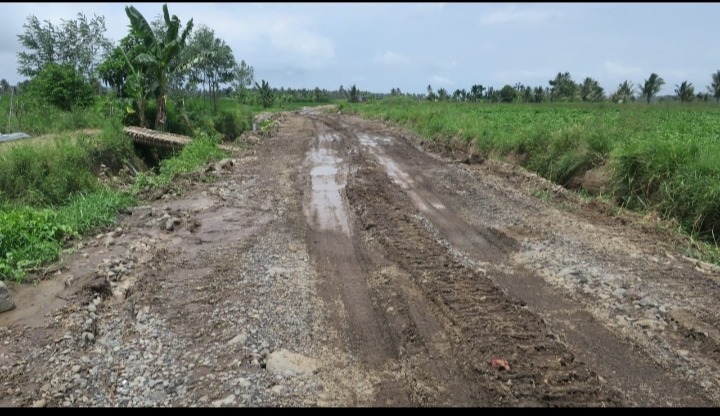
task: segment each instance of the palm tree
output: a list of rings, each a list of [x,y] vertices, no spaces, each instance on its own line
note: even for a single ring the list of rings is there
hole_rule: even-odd
[[[644,81],[644,84],[641,90],[642,95],[646,98],[648,105],[650,102],[652,97],[657,94],[665,83],[663,79],[659,77],[656,73],[652,73],[649,78]]]
[[[619,85],[617,91],[613,95],[617,101],[626,102],[632,99],[634,95],[634,86],[632,82],[627,80],[620,84]]]
[[[694,88],[691,83],[686,82],[688,81],[683,81],[681,85],[676,85],[675,93],[676,93],[678,97],[681,102],[689,102],[693,100],[694,96]]]
[[[273,105],[274,101],[274,95],[272,90],[269,85],[269,82],[265,81],[266,80],[262,80],[260,85],[255,81],[255,86],[258,90],[260,101],[263,108],[267,108]]]
[[[708,87],[708,91],[716,98],[716,102],[720,102],[720,70],[719,70],[712,74],[711,73],[712,80],[712,84]]]
[[[134,58],[136,62],[145,67],[147,73],[156,84],[157,112],[155,124],[155,129],[162,130],[166,122],[166,112],[168,81],[168,74],[175,70],[175,58],[179,56],[186,44],[186,39],[193,27],[193,19],[189,20],[181,34],[180,30],[181,24],[179,18],[174,14],[171,19],[168,11],[167,4],[163,4],[163,14],[165,25],[164,32],[161,37],[156,35],[147,21],[134,6],[126,6],[126,13],[131,23],[131,33],[142,42],[145,51]]]

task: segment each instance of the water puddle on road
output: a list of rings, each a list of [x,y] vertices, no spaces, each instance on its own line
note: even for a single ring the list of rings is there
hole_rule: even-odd
[[[351,234],[348,218],[344,208],[341,193],[346,184],[347,173],[342,160],[334,150],[323,147],[337,140],[337,136],[333,134],[319,134],[319,147],[311,149],[306,158],[306,163],[310,164],[311,194],[311,204],[305,208],[305,214],[309,222],[316,225],[321,230],[340,231],[347,235]]]
[[[43,318],[43,315],[64,305],[66,301],[56,296],[66,287],[60,278],[56,278],[42,281],[37,284],[12,285],[13,299],[16,305],[15,309],[0,314],[0,327],[4,327],[23,320],[27,325],[32,326],[39,325]]]

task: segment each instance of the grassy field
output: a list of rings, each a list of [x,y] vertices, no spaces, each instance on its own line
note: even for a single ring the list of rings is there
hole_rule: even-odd
[[[474,143],[482,154],[501,159],[510,155],[526,167],[559,184],[566,185],[590,169],[600,166],[606,166],[611,174],[608,196],[623,206],[642,211],[655,210],[665,218],[675,218],[688,234],[716,245],[720,238],[720,104],[636,104],[618,105],[610,103],[594,104],[519,104],[431,103],[400,98],[382,100],[375,103],[343,104],[343,110],[398,123],[431,140]]]

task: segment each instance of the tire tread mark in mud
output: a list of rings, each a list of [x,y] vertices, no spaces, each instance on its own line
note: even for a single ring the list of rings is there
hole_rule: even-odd
[[[542,320],[528,310],[519,302],[508,298],[489,278],[459,263],[430,235],[416,214],[410,199],[398,186],[389,182],[381,167],[369,160],[348,182],[346,193],[362,224],[386,251],[388,257],[405,270],[450,322],[460,330],[447,332],[458,334],[452,342],[455,356],[466,377],[474,382],[476,391],[483,391],[489,402],[482,405],[501,406],[615,406],[620,404],[619,394],[605,390],[595,374],[582,363],[575,361],[574,356],[548,332]],[[511,364],[511,372],[494,369],[490,364],[491,358],[506,358]]]

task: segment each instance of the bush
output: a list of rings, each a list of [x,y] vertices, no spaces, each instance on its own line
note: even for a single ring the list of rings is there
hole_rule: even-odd
[[[234,112],[226,110],[220,110],[219,114],[215,117],[214,129],[222,135],[222,139],[226,141],[230,141],[234,140],[244,132],[252,128],[252,112],[245,106],[238,112]]]
[[[60,65],[51,63],[44,66],[37,76],[32,79],[29,83],[28,88],[29,95],[33,96],[36,100],[46,101],[58,108],[64,111],[70,111],[76,108],[85,108],[93,104],[94,100],[94,87],[89,83],[70,65]]]

